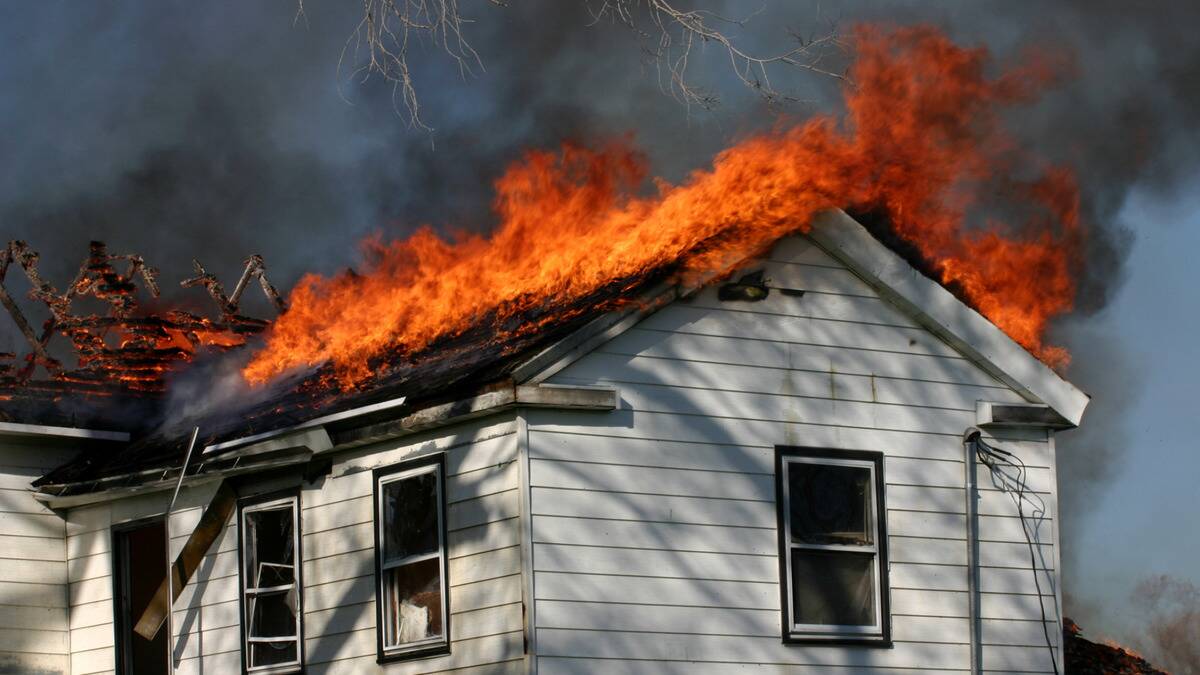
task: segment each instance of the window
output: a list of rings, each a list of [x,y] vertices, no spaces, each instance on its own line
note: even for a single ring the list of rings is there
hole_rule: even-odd
[[[246,671],[252,673],[288,673],[298,671],[303,663],[303,645],[301,591],[301,569],[299,551],[299,496],[294,492],[286,496],[276,495],[258,498],[242,504],[240,510],[240,546],[243,642],[243,662]]]
[[[377,604],[378,648],[380,661],[418,657],[449,652],[449,620],[444,493],[444,457],[438,455],[375,471],[375,508],[378,600]]]
[[[881,453],[777,447],[776,469],[783,637],[786,642],[815,641],[846,641],[890,645],[890,624],[888,601],[885,514]]]

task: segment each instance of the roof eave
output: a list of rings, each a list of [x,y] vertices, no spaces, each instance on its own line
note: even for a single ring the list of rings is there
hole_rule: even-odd
[[[1078,426],[1090,400],[1089,396],[1061,377],[979,313],[962,302],[940,284],[924,275],[873,236],[860,224],[841,210],[834,209],[820,213],[814,219],[808,235],[816,244],[845,265],[884,297],[986,371],[1033,403],[1045,403],[1072,426]]]

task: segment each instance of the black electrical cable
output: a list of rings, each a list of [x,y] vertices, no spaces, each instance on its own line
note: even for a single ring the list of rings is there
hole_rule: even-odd
[[[976,444],[977,457],[993,474],[993,483],[1005,492],[1011,492],[1003,480],[996,481],[996,475],[1004,476],[1003,472],[999,471],[996,463],[1009,465],[1018,471],[1016,481],[1017,486],[1015,498],[1022,530],[1028,547],[1039,607],[1041,611],[1041,623],[1046,644],[1051,656],[1051,660],[1055,675],[1059,674],[1057,660],[1047,624],[1048,621],[1041,589],[1037,559],[1033,542],[1026,524],[1023,506],[1028,469],[1022,460],[1013,453],[989,445],[977,434],[974,439]]]

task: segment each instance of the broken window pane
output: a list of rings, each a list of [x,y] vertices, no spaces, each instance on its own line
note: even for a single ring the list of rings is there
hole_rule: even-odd
[[[416,555],[432,553],[438,551],[439,535],[437,504],[437,474],[430,472],[384,485],[383,507],[386,524],[384,550],[386,560],[399,560]]]
[[[292,505],[288,504],[279,508],[254,511],[245,513],[245,537],[248,550],[245,555],[248,588],[265,588],[291,584],[294,580],[294,546]]]
[[[250,599],[250,620],[249,633],[252,638],[267,637],[294,637],[296,632],[297,605],[294,590],[260,595]]]
[[[442,636],[443,627],[440,559],[435,557],[427,560],[390,569],[385,572],[386,606],[388,630],[387,643],[391,645],[402,645],[407,643],[418,642]]]
[[[788,467],[791,535],[792,542],[813,545],[835,545],[868,546],[873,544],[871,516],[872,510],[872,482],[870,469],[863,467],[796,462],[791,462]]]
[[[271,668],[270,672],[282,672],[277,666],[294,665],[299,668],[299,641],[301,634],[300,590],[297,580],[298,546],[295,530],[299,499],[291,497],[264,504],[247,507],[242,511],[242,573],[245,651],[248,669]]]
[[[796,548],[792,550],[792,593],[794,622],[798,624],[848,626],[871,626],[875,624],[874,555],[843,552],[830,552]]]

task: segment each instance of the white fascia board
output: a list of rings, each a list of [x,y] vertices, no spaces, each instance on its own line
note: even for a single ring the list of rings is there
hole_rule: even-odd
[[[959,300],[939,283],[925,276],[875,238],[860,224],[842,211],[834,209],[820,213],[814,219],[808,236],[823,249],[843,263],[884,297],[982,368],[1032,402],[1046,404],[1074,426],[1079,425],[1090,397],[1054,372],[982,315]]]
[[[0,436],[35,437],[45,437],[124,442],[130,440],[130,434],[123,432],[85,429],[72,427],[64,427],[18,423],[0,422]]]

